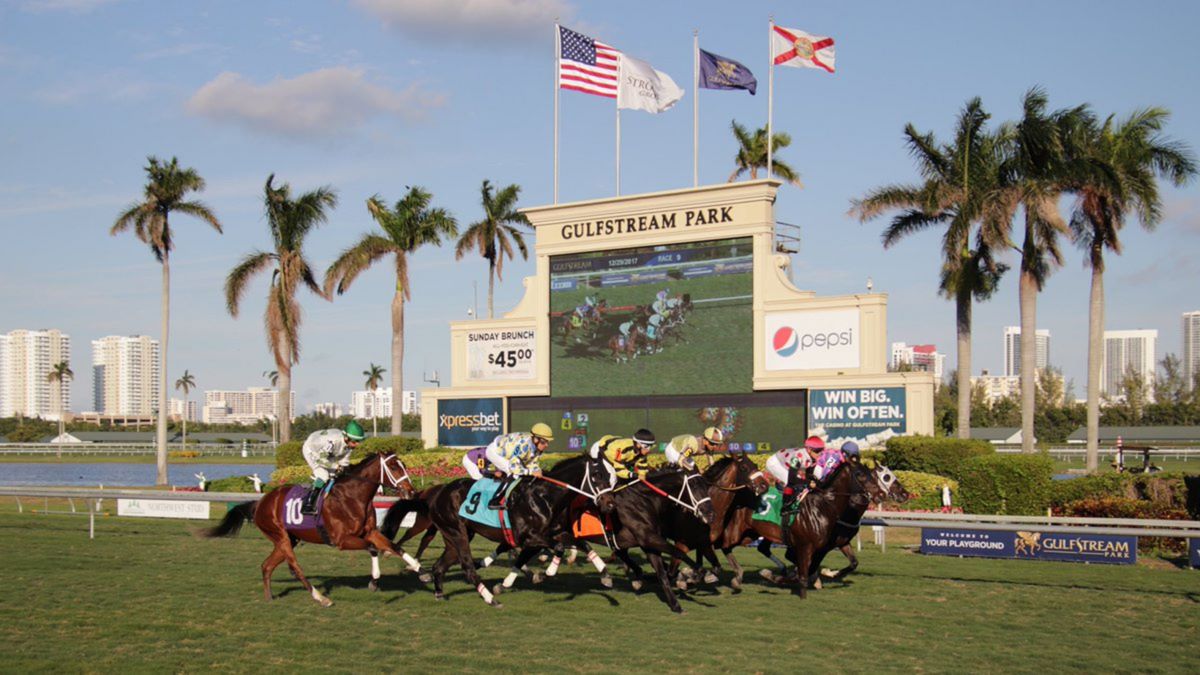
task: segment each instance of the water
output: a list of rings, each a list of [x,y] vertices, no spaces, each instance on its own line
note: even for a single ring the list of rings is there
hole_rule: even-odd
[[[51,486],[96,487],[102,484],[106,487],[151,487],[155,485],[157,470],[155,464],[100,463],[60,464],[56,463],[0,463],[0,486],[10,487],[25,486]],[[195,487],[199,485],[195,474],[203,472],[209,481],[232,476],[246,476],[256,473],[266,482],[275,467],[269,464],[168,464],[168,483],[181,487]]]

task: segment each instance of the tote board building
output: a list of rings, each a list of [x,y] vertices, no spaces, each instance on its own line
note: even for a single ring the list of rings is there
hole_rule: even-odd
[[[775,253],[774,204],[779,183],[771,179],[525,209],[536,230],[536,275],[525,279],[525,295],[518,305],[502,319],[451,321],[452,386],[422,391],[422,436],[426,445],[470,446],[487,444],[496,435],[544,421],[556,430],[550,451],[580,450],[602,434],[629,435],[642,426],[653,430],[660,440],[716,425],[725,431],[732,448],[766,452],[800,444],[809,432],[876,445],[896,434],[933,433],[933,375],[926,372],[887,372],[887,294],[873,293],[821,297],[791,285],[787,273],[788,257]]]

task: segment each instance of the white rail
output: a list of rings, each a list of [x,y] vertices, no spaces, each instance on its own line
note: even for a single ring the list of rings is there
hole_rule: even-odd
[[[1200,538],[1200,521],[1069,517],[1049,516],[1020,516],[964,514],[922,513],[872,510],[865,513],[861,524],[890,527],[945,527],[1003,531],[1030,530],[1046,532],[1082,533],[1155,537]]]

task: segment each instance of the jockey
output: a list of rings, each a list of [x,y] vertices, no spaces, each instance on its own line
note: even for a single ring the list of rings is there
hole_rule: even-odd
[[[687,468],[695,468],[694,457],[702,455],[706,456],[718,451],[724,443],[724,434],[718,427],[707,427],[700,438],[690,435],[683,435],[674,437],[663,450],[669,464],[685,466]]]
[[[651,304],[651,308],[655,314],[662,315],[666,315],[668,311],[668,305],[666,300],[661,298],[656,300]]]
[[[627,344],[630,337],[630,334],[635,324],[634,319],[620,324],[618,328],[619,335],[622,348]]]
[[[468,475],[474,480],[480,480],[486,474],[495,474],[497,469],[488,462],[486,455],[486,446],[481,446],[468,451],[463,457],[462,464]]]
[[[860,461],[861,459],[860,449],[857,443],[853,441],[846,441],[841,448],[842,453],[848,461]]]
[[[814,466],[817,453],[824,449],[824,444],[819,437],[812,436],[807,439],[803,448],[787,448],[779,451],[767,460],[765,467],[782,487],[785,507],[803,498],[808,490],[807,486],[801,487],[802,483],[807,480],[807,474]]]
[[[314,432],[308,436],[302,447],[302,453],[312,472],[313,479],[312,488],[306,496],[301,507],[301,513],[309,515],[316,515],[317,499],[322,490],[329,482],[331,477],[349,465],[349,457],[352,451],[365,437],[365,433],[357,421],[351,420],[344,430],[336,429],[328,429]]]
[[[600,437],[597,441],[593,443],[588,452],[589,457],[596,459],[602,456],[610,442],[619,438],[614,435],[609,435],[607,434]]]
[[[639,429],[632,438],[620,438],[610,441],[604,450],[604,457],[613,468],[618,478],[624,480],[640,479],[645,477],[649,470],[648,455],[653,447],[655,440],[654,434],[646,429]]]
[[[530,432],[515,432],[498,436],[485,448],[485,458],[506,476],[489,504],[489,508],[498,508],[512,483],[512,479],[526,475],[540,475],[541,471],[537,460],[553,438],[553,433],[549,425],[540,422],[533,425]]]
[[[841,449],[830,447],[825,447],[817,456],[814,461],[813,476],[815,480],[822,481],[832,475],[838,466],[844,462],[846,458]]]
[[[660,332],[663,319],[663,314],[654,314],[649,318],[646,330],[646,338],[651,342],[657,342],[660,338]],[[661,351],[661,347],[656,347],[654,351]]]

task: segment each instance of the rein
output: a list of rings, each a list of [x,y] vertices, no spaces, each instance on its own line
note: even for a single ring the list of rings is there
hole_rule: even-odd
[[[409,479],[409,475],[403,462],[393,454],[390,454],[381,458],[380,463],[380,471],[379,484],[383,485],[385,476],[391,483],[391,487],[398,488],[401,482]],[[395,458],[400,467],[401,474],[398,479],[387,466],[388,459]]]
[[[601,495],[612,490],[610,487],[590,493],[567,483],[541,474],[534,474],[535,477],[557,486],[577,493],[594,501]],[[590,475],[591,471],[591,464],[585,464],[585,472],[582,484],[585,483],[595,488]]]
[[[705,502],[712,500],[707,495],[700,500],[696,500],[695,496],[690,487],[690,481],[699,475],[685,474],[683,483],[680,489],[679,497],[672,496],[643,478],[638,478],[637,480],[648,487],[654,492],[667,499],[674,502],[699,517],[699,506]],[[681,498],[686,490],[692,504],[685,503]]]

